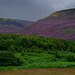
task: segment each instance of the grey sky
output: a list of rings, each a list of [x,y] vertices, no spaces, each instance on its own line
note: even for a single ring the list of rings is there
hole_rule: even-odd
[[[7,18],[20,19],[34,21],[38,20],[47,16],[56,11],[64,9],[75,8],[75,0],[0,0],[0,17]]]

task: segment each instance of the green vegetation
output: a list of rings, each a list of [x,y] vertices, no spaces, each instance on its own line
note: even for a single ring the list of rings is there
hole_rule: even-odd
[[[75,31],[69,31],[65,32],[65,34],[67,34],[75,32]]]
[[[5,70],[16,69],[20,69],[35,68],[59,68],[74,67],[75,69],[75,41],[63,40],[64,39],[52,38],[48,38],[40,36],[25,36],[18,34],[1,34],[0,32],[0,70]]]
[[[58,32],[64,32],[66,34],[72,33],[75,32],[75,28],[66,28],[58,31]],[[64,31],[65,31],[65,32]]]
[[[60,32],[64,31],[69,30],[69,28],[65,28],[61,30],[58,31]]]
[[[13,53],[12,52],[4,51],[0,51],[0,66],[14,66],[12,65],[18,66],[22,64],[24,62],[19,58],[15,57]]]

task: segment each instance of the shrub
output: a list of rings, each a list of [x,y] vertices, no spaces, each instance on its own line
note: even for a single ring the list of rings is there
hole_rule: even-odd
[[[72,54],[68,54],[66,57],[67,61],[71,62],[74,61],[75,61],[75,56]]]
[[[13,53],[17,52],[16,51],[13,45],[12,45],[8,48],[8,52],[9,51]]]
[[[57,50],[56,50],[54,54],[56,58],[60,58],[61,57]]]
[[[22,50],[21,55],[24,56],[25,54],[24,50]]]
[[[13,55],[13,53],[5,51],[0,51],[0,66],[18,66],[22,65],[23,61],[19,58],[17,58],[17,57]]]

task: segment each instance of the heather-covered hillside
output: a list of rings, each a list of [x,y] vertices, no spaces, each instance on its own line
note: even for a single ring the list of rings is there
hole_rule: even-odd
[[[39,36],[52,37],[53,38],[54,37],[61,38],[69,40],[75,40],[75,8],[71,9],[63,10],[55,12],[49,16],[38,21],[30,25],[25,26],[24,28],[20,30],[20,33],[26,35],[35,35]]]
[[[0,32],[3,33],[15,33],[22,28],[27,25],[33,23],[32,21],[28,21],[15,19],[12,19],[0,18]]]

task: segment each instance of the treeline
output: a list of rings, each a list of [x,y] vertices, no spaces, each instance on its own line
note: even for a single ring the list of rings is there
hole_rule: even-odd
[[[40,52],[41,50],[45,51],[52,50],[56,51],[54,50],[59,50],[68,51],[75,52],[75,43],[71,41],[61,39],[55,38],[48,38],[40,36],[25,36],[18,34],[1,34],[0,32],[0,50],[3,51],[19,52],[22,52],[24,50],[26,52]]]
[[[55,38],[48,38],[40,36],[26,36],[18,34],[4,34],[0,33],[0,59],[1,63],[0,61],[0,66],[5,66],[10,65],[8,66],[12,65],[11,66],[15,65],[18,66],[22,64],[23,62],[21,58],[18,58],[13,54],[18,53],[22,53],[20,54],[24,55],[24,53],[35,53],[48,52],[49,55],[50,53],[55,52],[57,54],[58,54],[57,51],[63,51],[74,52],[75,54],[75,43],[71,41],[61,39]],[[11,63],[10,61],[11,59]],[[5,60],[5,64],[4,62]],[[18,65],[17,63],[18,61]],[[58,58],[58,55],[57,56]]]

